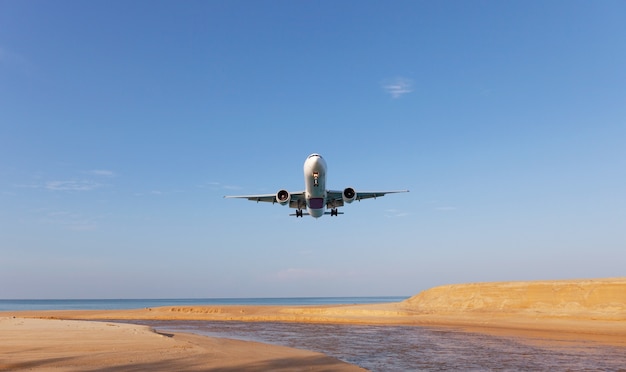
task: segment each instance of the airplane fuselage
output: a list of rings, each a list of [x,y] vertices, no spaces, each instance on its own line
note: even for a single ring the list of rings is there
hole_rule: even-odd
[[[247,199],[251,201],[277,203],[281,205],[296,209],[296,213],[289,215],[299,217],[306,215],[318,218],[326,214],[333,216],[337,216],[344,213],[338,211],[338,208],[357,200],[381,197],[389,193],[408,192],[408,190],[388,191],[367,191],[357,193],[355,189],[351,187],[347,187],[342,190],[330,189],[326,189],[326,184],[327,166],[325,160],[318,153],[313,153],[307,157],[303,165],[305,191],[291,192],[285,189],[280,189],[274,194],[263,194],[247,195],[225,196],[227,198],[240,198]]]
[[[325,160],[318,154],[311,154],[306,160],[303,167],[304,173],[306,206],[308,214],[313,217],[318,218],[324,215],[327,195],[326,188],[326,174],[327,166]]]

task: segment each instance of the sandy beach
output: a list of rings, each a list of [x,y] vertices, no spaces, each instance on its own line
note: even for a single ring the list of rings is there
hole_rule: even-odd
[[[86,370],[108,367],[124,369],[135,365],[152,369],[219,370],[301,370],[305,365],[310,370],[360,370],[355,367],[317,353],[247,342],[227,340],[180,334],[169,336],[160,335],[145,327],[101,322],[78,322],[74,320],[107,320],[114,319],[243,321],[401,325],[454,327],[479,332],[551,338],[556,335],[622,346],[626,346],[626,278],[458,284],[436,287],[425,291],[402,302],[370,305],[296,306],[206,306],[166,307],[126,310],[7,312],[0,314],[0,369],[64,367],[68,370]]]
[[[26,370],[53,371],[144,371],[242,371],[362,371],[362,369],[321,354],[297,349],[252,342],[205,337],[188,334],[159,334],[145,326],[104,322],[14,318],[0,318],[0,370],[7,371]]]

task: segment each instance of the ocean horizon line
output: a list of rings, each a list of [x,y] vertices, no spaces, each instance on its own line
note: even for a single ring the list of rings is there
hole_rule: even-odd
[[[396,298],[405,297],[407,298],[411,296],[380,295],[382,296],[372,295],[374,296],[285,296],[265,297],[261,296],[257,297],[144,297],[114,297],[92,298],[0,298],[0,301],[97,301],[120,300],[208,300],[235,300],[240,299],[244,300],[249,299],[303,299],[336,298]]]
[[[409,296],[339,296],[335,297],[262,297],[220,298],[116,298],[66,299],[0,299],[0,311],[58,310],[96,310],[129,309],[147,308],[167,306],[215,306],[220,305],[279,306],[329,305],[352,304],[367,304],[391,302],[398,302],[409,298]]]

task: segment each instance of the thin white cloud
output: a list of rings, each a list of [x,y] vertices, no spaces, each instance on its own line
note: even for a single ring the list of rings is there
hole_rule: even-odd
[[[214,190],[240,190],[243,188],[239,186],[230,185],[226,185],[219,182],[208,182],[204,184],[197,187],[202,188],[210,188]]]
[[[64,230],[79,231],[92,231],[97,229],[97,224],[95,219],[86,217],[80,214],[66,211],[56,211],[47,213],[43,220],[43,222],[54,225],[61,226]]]
[[[187,191],[183,190],[175,190],[165,191],[157,189],[152,189],[154,190],[139,192],[134,192],[133,195],[138,197],[151,196],[167,196],[175,194],[185,193]]]
[[[115,177],[116,175],[116,173],[110,170],[96,169],[97,170],[92,170],[87,172],[88,174],[96,176],[105,177]]]
[[[308,250],[300,250],[298,253],[302,256],[312,256],[314,253],[314,251],[310,249],[306,249]]]
[[[44,189],[54,191],[90,191],[107,185],[95,180],[96,178],[112,178],[118,176],[114,171],[101,169],[96,169],[92,170],[79,172],[83,175],[81,178],[75,178],[68,180],[42,180],[35,183],[16,184],[12,185],[17,188],[26,189]],[[35,175],[33,178],[43,179],[44,177],[40,175]]]
[[[453,211],[457,210],[457,208],[452,206],[441,206],[443,207],[438,207],[434,209],[438,211],[442,211],[446,212],[449,211]]]
[[[400,77],[394,79],[386,80],[383,84],[383,89],[389,94],[390,94],[393,99],[397,99],[413,91],[412,85],[412,81],[409,79]]]
[[[386,212],[385,216],[389,218],[400,217],[404,217],[409,216],[409,213],[407,212],[396,209],[389,209],[384,212]]]
[[[13,186],[17,188],[34,189],[42,188],[40,184],[14,184]]]
[[[49,190],[56,191],[89,191],[101,187],[102,185],[96,182],[89,180],[70,180],[68,181],[49,181],[45,183],[44,187]]]

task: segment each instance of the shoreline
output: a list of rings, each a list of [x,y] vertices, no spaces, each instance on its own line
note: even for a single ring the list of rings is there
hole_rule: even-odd
[[[102,338],[104,328],[109,330],[116,327],[114,320],[195,320],[218,321],[316,323],[395,326],[447,327],[473,333],[541,339],[590,341],[622,347],[626,346],[626,277],[607,279],[458,284],[432,288],[402,302],[358,305],[255,306],[251,305],[171,306],[126,310],[56,310],[0,312],[0,360],[13,360],[16,356],[29,360],[28,350],[35,347],[42,337],[54,341],[45,360],[59,358],[53,347],[60,342],[73,341],[63,332],[46,332],[45,327],[29,333],[21,333],[17,323],[61,324],[76,325],[77,320],[102,322],[82,322],[88,329],[78,333],[71,360],[85,358],[88,352],[81,348],[80,339]],[[175,334],[173,339],[183,342],[174,348],[191,348],[188,339],[193,337],[195,346],[201,337],[212,352],[201,357],[205,362],[215,357],[215,353],[230,355],[225,359],[214,359],[220,363],[230,363],[234,359],[240,362],[254,354],[247,353],[237,358],[234,353],[244,346],[232,342],[195,335]],[[284,348],[278,351],[270,345],[256,344],[252,348],[270,349],[277,360],[288,360],[301,366],[317,366],[322,362],[327,370],[328,363],[340,363],[332,370],[363,370],[325,355],[293,349],[308,356],[282,357],[294,352]],[[175,365],[170,361],[158,362],[164,356],[152,353],[150,368],[179,369],[194,370],[186,365]],[[254,365],[272,369],[286,370],[274,361],[263,359],[263,355],[256,355],[253,364],[245,364],[247,370],[255,370]],[[13,345],[18,338],[24,344],[15,346],[11,355],[7,354],[7,345]],[[149,343],[155,340],[142,340],[132,347],[144,348],[144,341]],[[6,362],[2,362],[0,370],[6,369]],[[91,332],[91,326],[100,330]]]
[[[198,371],[214,370],[227,371],[302,371],[323,371],[334,370],[342,372],[365,371],[359,367],[321,353],[275,345],[254,342],[202,336],[188,333],[159,333],[146,326],[124,323],[8,317],[0,317],[0,371],[33,370],[53,370],[57,371],[96,370],[118,371],[139,370],[171,371],[175,370]]]
[[[491,312],[425,314],[412,312],[402,309],[401,302],[387,304],[365,305],[303,306],[296,307],[276,306],[251,306],[247,305],[171,307],[165,307],[125,310],[61,310],[0,312],[0,317],[10,317],[61,320],[106,321],[125,320],[192,321],[249,322],[305,323],[352,325],[442,327],[461,329],[468,332],[544,338],[563,337],[574,335],[578,338],[613,345],[626,346],[626,320],[610,320],[576,316],[551,316],[544,314]]]

